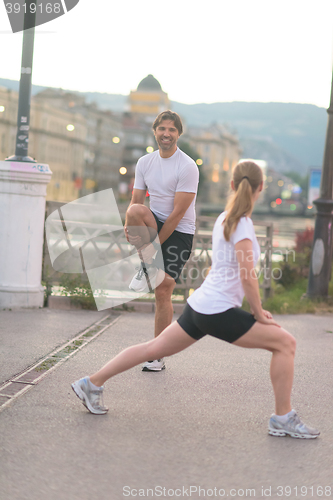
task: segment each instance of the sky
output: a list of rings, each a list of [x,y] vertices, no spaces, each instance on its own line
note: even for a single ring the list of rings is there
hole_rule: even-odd
[[[333,56],[333,0],[327,0],[167,0],[80,0],[76,7],[61,17],[36,28],[32,82],[37,85],[56,87],[73,90],[128,95],[147,74],[153,74],[159,81],[171,100],[189,104],[238,101],[261,102],[287,102],[308,103],[328,108],[330,100]],[[22,33],[12,34],[3,1],[0,5],[0,39],[1,55],[0,78],[19,80],[21,63]]]

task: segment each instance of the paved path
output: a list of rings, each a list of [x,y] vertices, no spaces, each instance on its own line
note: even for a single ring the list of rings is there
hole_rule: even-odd
[[[273,396],[268,376],[270,354],[262,351],[240,349],[211,338],[205,338],[187,350],[167,360],[167,369],[160,373],[144,373],[137,367],[107,382],[104,402],[111,408],[106,416],[94,416],[87,412],[69,387],[72,381],[94,371],[126,346],[151,339],[154,319],[152,314],[124,313],[116,323],[0,413],[0,498],[6,500],[89,500],[93,499],[116,500],[126,498],[266,498],[329,498],[329,485],[333,499],[333,430],[332,407],[333,349],[333,316],[298,315],[277,317],[281,324],[294,334],[298,342],[293,405],[305,421],[322,430],[318,440],[301,440],[271,437],[266,433],[268,418],[273,410]],[[1,365],[3,378],[37,359],[102,317],[100,313],[80,311],[41,311],[0,312],[1,336]]]

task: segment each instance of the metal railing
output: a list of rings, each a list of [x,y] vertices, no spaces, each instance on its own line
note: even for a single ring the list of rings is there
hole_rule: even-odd
[[[197,228],[194,236],[192,254],[184,268],[175,289],[175,293],[183,296],[186,301],[191,291],[201,285],[210,269],[212,261],[212,231],[216,218],[209,216],[198,216],[197,221]],[[84,242],[80,250],[72,248],[70,240],[68,240],[68,258],[75,258],[76,251],[79,269],[83,250],[90,246],[90,251],[93,251],[93,257],[96,267],[106,264],[113,260],[115,253],[125,258],[123,239],[118,232],[111,232],[97,240],[93,238]],[[257,269],[260,286],[263,291],[263,299],[269,298],[271,291],[272,267],[272,249],[273,223],[253,221],[261,251],[260,259]],[[50,259],[46,242],[44,237],[42,280],[50,287],[60,284],[63,273],[53,269]],[[48,201],[46,205],[46,217],[63,205],[64,203]],[[86,274],[82,273],[82,282],[88,281]],[[97,246],[100,240],[101,246]],[[64,262],[64,268],[66,268],[66,262]],[[83,228],[84,231],[90,228]]]
[[[191,290],[197,288],[201,285],[208,273],[212,263],[212,230],[217,217],[203,216],[198,216],[196,223],[196,232],[194,237],[192,253],[190,258],[185,267],[175,288],[177,290],[183,291],[185,300],[187,299]],[[266,299],[270,296],[271,290],[272,268],[272,251],[273,223],[254,221],[258,241],[260,246],[261,254],[257,270],[259,278],[259,285],[263,292],[263,298]]]

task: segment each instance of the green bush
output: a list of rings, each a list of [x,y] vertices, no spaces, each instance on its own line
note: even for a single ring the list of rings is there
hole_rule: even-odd
[[[284,258],[284,261],[280,264],[281,276],[276,281],[287,289],[289,289],[306,278],[308,278],[311,258],[313,237],[314,232],[313,229],[307,229],[296,234],[295,247],[295,251],[291,253],[287,253]]]
[[[68,296],[70,297],[73,304],[80,305],[84,309],[92,309],[97,310],[95,302],[91,288],[88,282],[84,282],[81,275],[74,275],[64,274],[61,278],[60,282],[60,286],[62,287],[61,295]]]

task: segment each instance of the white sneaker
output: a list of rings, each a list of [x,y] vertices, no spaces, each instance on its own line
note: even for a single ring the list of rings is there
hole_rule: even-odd
[[[151,361],[145,362],[142,368],[142,371],[154,371],[152,372],[161,371],[165,369],[164,357],[160,359]]]
[[[130,289],[136,292],[147,292],[147,293],[155,288],[156,276],[157,278],[158,270],[155,266],[144,265],[142,263],[136,275],[133,278],[129,286]],[[150,288],[147,281],[147,280],[147,274],[150,284]]]
[[[270,435],[280,437],[288,435],[294,438],[307,439],[313,439],[318,437],[320,433],[319,431],[315,429],[308,426],[301,421],[295,410],[292,410],[289,415],[287,422],[281,423],[274,413],[270,418],[268,431]]]
[[[96,414],[106,414],[109,409],[103,406],[103,387],[95,390],[91,389],[89,377],[85,377],[81,379],[74,382],[71,386],[76,395],[82,400],[82,402],[91,413]]]

